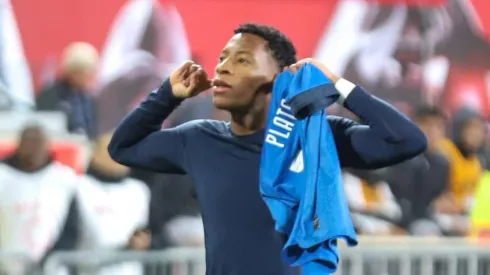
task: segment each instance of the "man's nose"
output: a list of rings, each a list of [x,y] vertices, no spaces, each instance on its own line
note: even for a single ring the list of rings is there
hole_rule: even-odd
[[[232,70],[230,62],[227,60],[223,60],[223,61],[219,63],[216,67],[216,74],[231,74],[232,72]]]

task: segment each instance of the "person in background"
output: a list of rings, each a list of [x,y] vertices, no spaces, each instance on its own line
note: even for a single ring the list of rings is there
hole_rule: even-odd
[[[151,246],[147,249],[162,249],[173,246],[202,246],[204,243],[204,232],[200,210],[196,197],[196,191],[192,178],[188,175],[157,173],[148,170],[140,169],[132,169],[132,176],[145,182],[149,187],[151,191],[152,197],[150,205],[150,213],[149,230],[151,233]],[[213,110],[212,97],[209,93],[204,93],[187,101],[178,107],[169,117],[163,125],[166,128],[173,128],[193,120],[211,117]],[[192,60],[198,59],[194,56]]]
[[[469,108],[462,108],[454,115],[452,123],[452,140],[446,139],[442,140],[439,145],[440,150],[444,153],[448,160],[450,165],[450,182],[449,187],[443,196],[449,206],[450,203],[456,207],[451,215],[437,215],[436,217],[439,223],[448,234],[455,235],[464,235],[468,233],[469,227],[468,212],[471,208],[476,187],[479,180],[482,174],[482,168],[477,153],[483,144],[485,133],[484,122],[479,113]]]
[[[345,187],[345,191],[353,220],[356,229],[360,234],[369,235],[402,235],[406,233],[398,225],[401,216],[401,209],[387,184],[376,170],[372,171],[356,169],[343,169],[343,179]]]
[[[76,225],[76,207],[73,202],[78,182],[78,177],[73,169],[53,161],[49,148],[49,140],[41,128],[37,126],[28,126],[22,131],[16,151],[10,156],[0,163],[0,249],[7,251],[15,251],[23,253],[31,259],[34,263],[41,264],[47,256],[54,251],[74,248],[76,236],[67,232],[76,232],[74,225]],[[35,268],[9,262],[0,264],[0,268],[9,275],[25,274]]]
[[[68,131],[74,133],[82,134],[91,139],[97,136],[97,119],[95,102],[90,93],[96,75],[99,59],[98,52],[92,45],[82,42],[76,42],[69,45],[65,50],[62,57],[61,70],[61,75],[53,84],[46,87],[41,90],[36,100],[36,106],[38,111],[61,111],[66,115],[68,122]]]
[[[189,175],[156,173],[140,169],[132,169],[131,175],[136,178],[145,182],[149,187],[151,191],[151,196],[148,227],[135,233],[130,242],[141,245],[141,249],[148,250],[161,250],[173,247],[202,247],[204,244],[204,231],[200,209],[196,197],[196,190],[192,179]],[[149,275],[160,274],[177,275],[182,274],[178,270],[185,268],[192,274],[200,275],[205,273],[199,266],[189,265],[185,263],[175,263],[172,265],[158,267],[150,265],[147,266],[145,274]],[[182,267],[182,264],[187,266]]]
[[[162,249],[174,246],[202,246],[204,241],[204,234],[200,210],[196,199],[195,188],[191,177],[187,175],[173,174],[149,173],[147,171],[139,169],[133,169],[132,176],[145,182],[149,187],[151,191],[151,198],[149,214],[150,215],[148,228],[151,233],[151,244],[148,245],[147,249]]]
[[[397,165],[385,169],[384,176],[397,200],[402,207],[403,217],[400,225],[413,235],[441,235],[442,233],[439,226],[433,218],[435,213],[442,214],[449,214],[455,212],[455,207],[447,199],[443,194],[448,187],[449,175],[449,163],[445,156],[439,151],[438,144],[445,138],[446,126],[446,118],[444,112],[440,109],[434,106],[423,105],[414,110],[413,119],[424,133],[428,141],[428,146],[426,151],[422,154],[412,159]]]
[[[150,235],[143,229],[147,227],[150,198],[150,193],[147,187],[143,182],[129,177],[130,169],[117,163],[111,159],[106,149],[111,138],[109,133],[97,138],[92,159],[86,174],[81,180],[77,194],[77,200],[79,215],[79,222],[80,236],[78,248],[83,250],[122,249],[144,250],[149,246]],[[94,273],[90,269],[88,274],[106,275],[104,274],[132,275],[143,274],[143,267],[137,263],[127,262],[102,266]],[[83,275],[85,270],[80,270]]]
[[[486,168],[490,167],[490,124],[487,117],[487,119],[484,124],[485,124],[485,136],[483,144],[478,153],[478,155],[480,162],[482,168],[484,166],[485,170],[489,170]]]

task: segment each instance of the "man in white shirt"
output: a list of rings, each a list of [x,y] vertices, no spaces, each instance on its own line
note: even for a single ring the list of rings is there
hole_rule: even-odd
[[[127,249],[142,250],[146,248],[145,240],[149,242],[148,236],[139,230],[147,226],[150,197],[150,191],[144,182],[128,177],[130,168],[120,165],[111,159],[106,149],[112,135],[106,135],[97,139],[93,156],[87,172],[80,180],[77,195],[77,203],[80,220],[80,231],[79,248],[85,250],[101,251]],[[89,274],[106,275],[116,274],[121,275],[136,275],[143,274],[142,264],[125,262],[106,265],[102,267],[96,267],[98,272],[94,273],[92,268]]]
[[[36,126],[28,126],[21,133],[17,150],[9,157],[0,163],[0,249],[10,252],[17,252],[26,256],[35,264],[41,263],[51,250],[68,249],[73,246],[75,236],[60,233],[74,231],[69,228],[74,224],[73,219],[77,217],[69,214],[73,211],[73,199],[78,181],[76,173],[69,167],[54,161],[51,156],[48,139],[41,128]],[[32,269],[25,263],[14,264],[1,262],[0,269],[10,275],[25,274],[26,269]]]

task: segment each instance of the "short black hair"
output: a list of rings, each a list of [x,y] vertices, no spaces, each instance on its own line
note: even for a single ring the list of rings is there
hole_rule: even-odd
[[[413,117],[416,120],[421,120],[427,118],[433,117],[434,118],[440,118],[445,120],[448,118],[447,117],[444,111],[436,106],[430,105],[423,105],[418,107],[414,110]]]
[[[234,30],[234,34],[245,33],[256,35],[262,38],[268,42],[268,47],[269,47],[274,58],[278,63],[281,69],[287,66],[289,66],[297,62],[296,54],[296,50],[293,44],[289,38],[284,34],[275,28],[267,25],[263,25],[251,23],[241,24],[237,29]]]

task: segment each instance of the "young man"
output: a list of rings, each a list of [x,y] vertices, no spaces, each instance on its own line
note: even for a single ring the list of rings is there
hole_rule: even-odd
[[[283,275],[286,270],[279,258],[283,240],[274,230],[274,223],[259,191],[259,175],[261,148],[264,140],[264,130],[269,100],[274,79],[286,66],[295,72],[304,62],[310,62],[322,70],[336,85],[345,106],[368,124],[360,125],[352,121],[337,117],[328,117],[334,135],[342,166],[362,168],[376,168],[396,163],[415,156],[425,149],[426,141],[422,132],[404,116],[382,101],[368,94],[360,88],[328,71],[323,64],[311,59],[296,63],[296,50],[290,41],[279,31],[271,27],[252,24],[247,24],[239,27],[220,55],[215,77],[211,82],[201,67],[189,61],[173,72],[171,76],[119,125],[109,146],[109,152],[115,160],[125,165],[169,173],[187,173],[193,178],[201,208],[205,232],[207,275]],[[213,102],[216,107],[230,112],[232,119],[231,123],[211,120],[192,121],[176,128],[161,130],[162,122],[184,99],[195,95],[211,87],[213,88]]]

